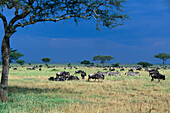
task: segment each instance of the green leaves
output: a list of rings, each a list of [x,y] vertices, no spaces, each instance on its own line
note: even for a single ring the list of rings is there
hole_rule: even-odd
[[[141,67],[149,67],[154,65],[147,62],[140,62],[136,64],[143,66]]]
[[[93,61],[100,61],[103,65],[104,67],[104,63],[107,61],[111,61],[109,60],[115,59],[111,56],[107,55],[103,56],[102,55],[98,55],[93,57]]]
[[[90,65],[94,65],[94,63],[91,63],[91,62],[87,60],[83,60],[80,64],[84,64],[85,66]]]
[[[163,68],[165,65],[165,61],[168,59],[170,59],[170,54],[168,53],[160,53],[154,56],[156,58],[161,58],[159,59],[163,60]]]
[[[23,60],[18,60],[15,62],[21,65],[22,65],[26,62]]]
[[[9,63],[13,63],[11,62],[15,61],[24,56],[25,55],[19,52],[16,52],[14,49],[13,51],[11,47],[10,51],[11,51],[9,55]]]
[[[122,25],[124,20],[128,19],[127,14],[123,11],[123,7],[125,2],[124,0],[1,0],[0,3],[0,7],[3,11],[4,10],[6,5],[8,9],[12,9],[16,10],[14,12],[16,16],[18,16],[14,22],[19,22],[15,24],[14,25],[13,29],[15,29],[18,27],[23,27],[27,25],[34,24],[38,22],[51,21],[55,22],[58,21],[66,19],[74,18],[74,20],[76,24],[82,19],[88,20],[91,19],[95,19],[96,23],[96,30],[100,30],[102,26],[104,26],[110,28],[110,29],[117,26]]]
[[[42,61],[46,63],[50,62],[52,60],[49,58],[43,58]]]
[[[158,58],[159,58],[166,61],[168,59],[170,59],[170,54],[168,53],[160,53],[158,54],[153,57]]]

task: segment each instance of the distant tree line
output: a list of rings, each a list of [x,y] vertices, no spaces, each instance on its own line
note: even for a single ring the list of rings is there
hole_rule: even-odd
[[[24,56],[25,55],[19,52],[17,52],[17,50],[12,49],[14,48],[10,48],[9,61],[10,64],[15,62],[21,65],[21,66],[25,64],[25,60],[19,60],[20,58]],[[114,57],[107,55],[101,56],[103,55],[96,55],[98,56],[94,56],[92,59],[92,61],[96,61],[101,63],[103,68],[104,66],[105,68],[104,64],[108,61],[110,61],[114,59]],[[170,54],[168,53],[160,53],[156,55],[153,57],[158,58],[163,61],[163,67],[165,67],[165,61],[166,63],[167,59],[170,59]],[[148,67],[153,66],[153,64],[146,62],[141,61],[136,64],[143,66],[141,67]],[[80,64],[84,64],[86,66],[94,66],[94,63],[89,61],[90,60],[84,60],[80,62]],[[47,67],[48,65],[48,64],[51,60],[51,58],[46,58],[48,57],[41,59],[45,64]],[[118,63],[114,64],[111,64],[112,67],[119,67],[120,64]],[[69,68],[71,65],[71,63],[69,63],[68,66]],[[0,64],[2,64],[2,61],[0,61]],[[30,65],[31,65],[31,63],[27,63]],[[99,66],[98,64],[97,66]]]
[[[101,56],[103,55],[98,55],[93,57],[92,61],[96,61],[101,63],[103,68],[104,66],[105,68],[104,64],[108,61],[110,61],[114,59],[114,57],[107,55]],[[160,53],[158,54],[153,57],[158,58],[162,60],[163,60],[163,67],[165,67],[165,61],[166,63],[167,59],[170,59],[170,54],[168,53]],[[140,61],[142,62],[138,62],[137,64],[142,66],[143,67],[148,67],[153,66],[153,64],[146,62]],[[94,66],[94,63],[91,62],[87,60],[83,60],[80,64],[84,64],[86,66]],[[119,67],[120,64],[118,63],[114,64],[111,64],[112,67]],[[98,63],[97,66],[99,66]]]

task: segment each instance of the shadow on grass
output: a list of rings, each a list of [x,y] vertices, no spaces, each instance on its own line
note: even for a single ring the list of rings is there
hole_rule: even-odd
[[[22,94],[26,94],[31,93],[38,94],[51,92],[62,93],[77,93],[72,90],[73,89],[59,88],[61,87],[51,89],[49,88],[50,89],[46,88],[43,89],[39,88],[31,88],[23,87],[13,86],[9,86],[8,88],[8,92],[14,94],[18,94],[18,93]]]

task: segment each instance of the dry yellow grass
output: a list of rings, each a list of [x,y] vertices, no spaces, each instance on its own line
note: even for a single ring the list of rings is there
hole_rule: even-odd
[[[21,112],[40,112],[47,113],[45,112],[54,113],[133,113],[149,113],[147,112],[156,113],[170,113],[170,108],[169,104],[170,100],[170,70],[161,70],[160,72],[166,75],[166,80],[158,83],[157,80],[151,82],[147,72],[141,70],[141,76],[128,77],[123,74],[127,71],[120,73],[124,76],[117,76],[119,77],[111,76],[113,77],[106,76],[105,80],[101,82],[87,82],[86,80],[72,81],[58,82],[52,81],[48,81],[49,76],[55,76],[56,71],[51,71],[51,69],[44,68],[41,72],[37,70],[33,71],[29,71],[24,68],[20,68],[16,71],[12,70],[11,69],[9,79],[9,92],[16,95],[21,95],[23,99],[22,102],[24,101],[23,110],[18,105],[16,108],[10,107],[10,110],[3,110],[6,112],[18,111]],[[99,70],[104,71],[96,67],[92,69],[86,67],[85,71],[89,74],[95,72]],[[56,98],[60,98],[64,99],[58,101],[69,101],[62,104],[57,104]],[[9,97],[9,106],[13,106],[13,104],[10,104],[11,101],[15,101],[15,97]],[[65,69],[61,68],[55,68],[59,71],[63,71]],[[66,70],[71,72],[73,75],[75,70]],[[28,101],[24,98],[29,96]],[[29,104],[33,107],[29,109]],[[36,101],[36,97],[37,98],[41,99]]]

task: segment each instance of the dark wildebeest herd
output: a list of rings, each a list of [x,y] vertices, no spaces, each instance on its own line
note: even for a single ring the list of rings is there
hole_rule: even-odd
[[[101,79],[104,80],[104,79],[106,75],[111,76],[121,76],[121,73],[114,68],[112,68],[110,67],[108,72],[103,72],[99,71],[95,73],[89,74],[88,77],[87,81],[91,81],[89,80],[94,79],[94,81]],[[61,81],[76,80],[81,80],[77,77],[79,76],[74,76],[69,74],[71,73],[64,71],[56,73],[56,78],[52,77],[49,78],[49,80],[54,81]],[[160,80],[160,79],[165,80],[165,75],[163,75],[157,70],[160,68],[154,69],[149,69],[145,68],[145,71],[149,72],[149,77],[150,75],[152,79],[150,80],[153,81],[154,79],[158,79],[158,83]],[[128,72],[125,73],[125,75],[130,76],[137,76],[135,75],[141,76],[140,72],[137,71],[141,71],[144,70],[140,67],[137,68],[128,68]],[[85,71],[81,70],[77,70],[76,72],[75,70],[75,74],[81,74],[81,78],[84,79],[85,79],[86,74],[87,75]],[[120,69],[120,71],[124,71],[126,70],[122,67],[118,69]],[[107,70],[107,68],[102,69],[105,70]],[[63,68],[66,69],[66,67]],[[133,71],[136,70],[136,72]],[[71,69],[73,68],[68,68]],[[77,69],[79,68],[74,68]],[[114,72],[115,71],[117,72]]]
[[[104,79],[106,75],[111,76],[121,76],[121,73],[119,72],[125,71],[125,68],[127,68],[128,72],[125,72],[125,75],[130,76],[137,76],[135,75],[141,76],[140,72],[137,71],[141,71],[144,70],[148,72],[149,72],[149,76],[151,77],[151,81],[154,81],[154,79],[158,79],[158,81],[159,83],[161,79],[164,80],[165,80],[165,75],[161,74],[159,71],[159,69],[164,69],[166,68],[158,68],[154,67],[149,69],[147,68],[135,67],[129,68],[125,67],[113,68],[112,67],[106,68],[106,67],[102,69],[104,70],[110,70],[106,72],[103,72],[99,71],[95,73],[89,74],[88,77],[87,81],[91,81],[89,80],[94,79],[94,81],[101,79],[104,80]],[[49,80],[54,81],[60,81],[77,80],[81,80],[77,77],[79,76],[70,75],[70,72],[63,71],[61,72],[56,73],[56,77],[54,78],[55,77],[50,77]],[[85,79],[85,76],[87,76],[87,73],[85,71],[81,70],[76,70],[79,68],[75,67],[67,67],[70,69],[76,69],[75,73],[73,74],[81,74],[81,78],[84,79]],[[30,68],[31,67],[25,68],[28,70],[36,70],[34,69],[38,68],[40,72],[42,70],[41,67],[43,66],[39,65],[41,66],[34,66]],[[56,66],[49,66],[46,68],[53,68]],[[14,67],[13,70],[17,70],[17,67]],[[118,69],[121,71],[116,71]],[[167,68],[165,69],[170,69],[170,68]],[[66,67],[63,68],[66,69]],[[136,70],[136,72],[133,71]]]

